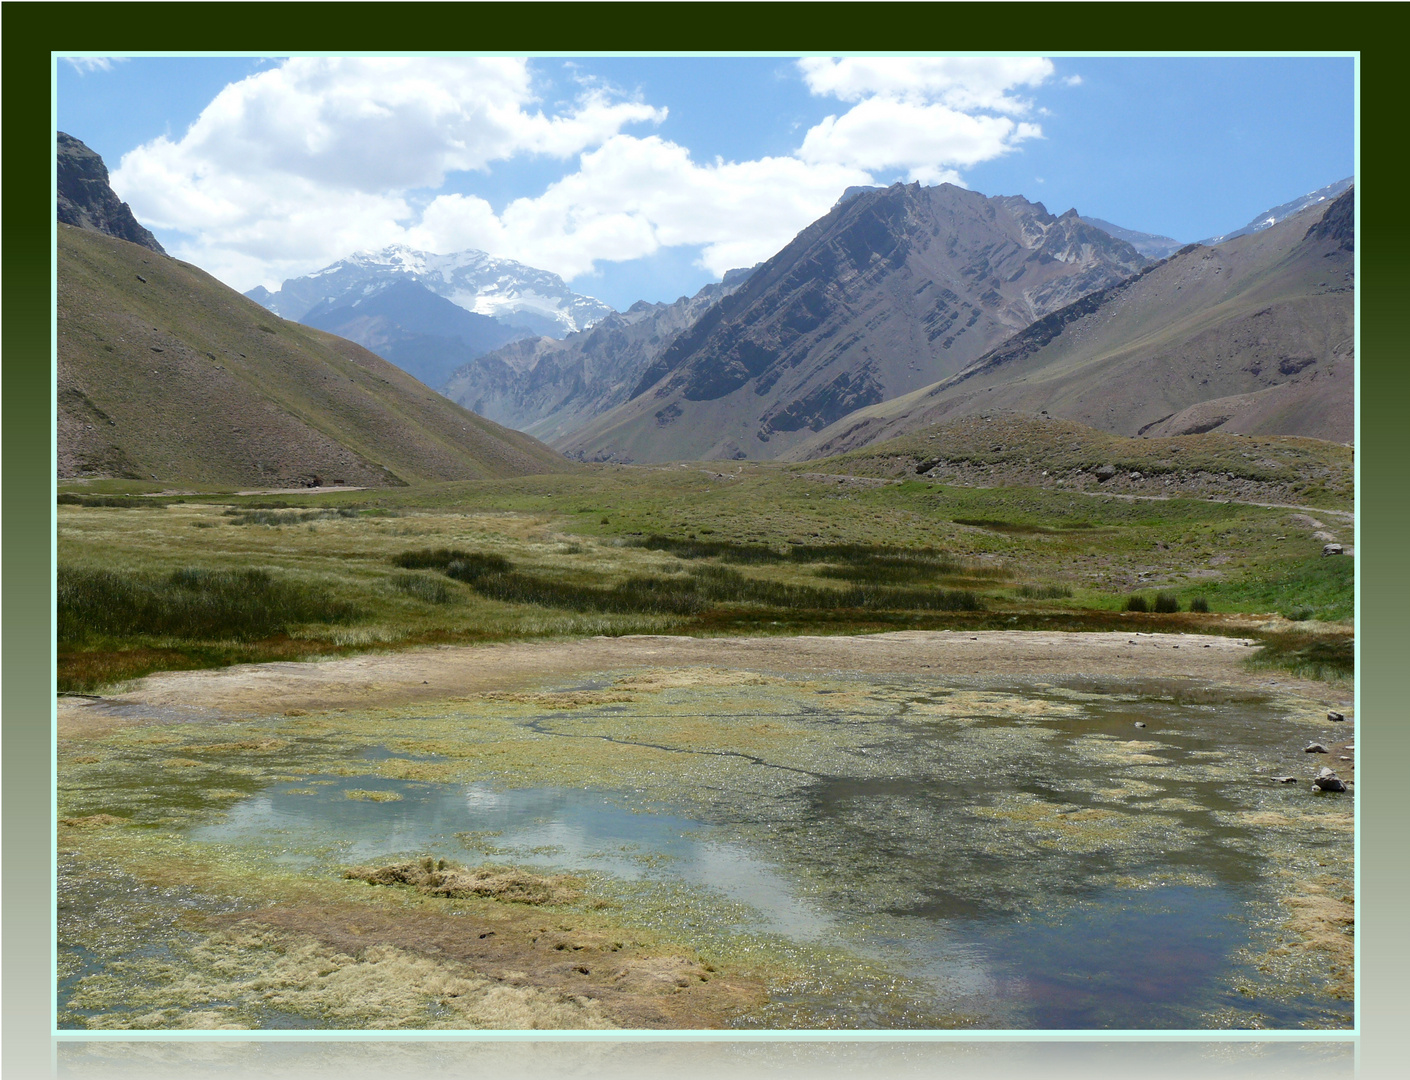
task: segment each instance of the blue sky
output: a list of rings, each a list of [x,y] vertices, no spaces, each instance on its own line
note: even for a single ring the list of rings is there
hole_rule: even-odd
[[[240,290],[313,271],[356,250],[400,243],[442,252],[474,247],[560,273],[573,287],[618,307],[691,293],[729,268],[765,259],[829,208],[849,183],[956,182],[987,194],[1022,195],[1058,214],[1070,207],[1122,226],[1190,241],[1239,228],[1262,210],[1354,173],[1354,64],[1350,58],[1104,58],[1055,56],[1007,58],[403,58],[141,58],[57,62],[57,124],[104,156],[117,191],[174,255],[198,264]]]

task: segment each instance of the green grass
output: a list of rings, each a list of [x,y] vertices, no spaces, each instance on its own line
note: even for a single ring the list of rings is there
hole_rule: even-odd
[[[89,507],[112,507],[144,509],[163,509],[173,501],[150,497],[111,495],[85,495],[70,493],[60,493],[56,498],[57,505],[73,505]]]
[[[457,597],[443,581],[425,575],[412,573],[396,574],[391,580],[392,587],[406,595],[430,604],[451,604]]]
[[[1246,576],[1239,580],[1200,586],[1214,611],[1249,610],[1274,611],[1299,621],[1313,618],[1323,622],[1343,622],[1352,619],[1354,612],[1354,558],[1317,556],[1293,562],[1270,566],[1264,574]]]
[[[504,603],[525,604],[570,610],[632,614],[698,615],[717,604],[745,604],[792,611],[855,609],[898,611],[982,611],[982,605],[974,592],[939,588],[905,589],[860,585],[840,589],[820,588],[746,576],[727,566],[699,566],[682,575],[634,575],[617,584],[584,585],[560,578],[516,571],[508,561],[494,554],[423,550],[404,553],[391,560],[397,565],[440,565],[446,575],[466,582],[481,595]]]
[[[1257,635],[1262,647],[1248,662],[1257,669],[1290,671],[1304,677],[1323,680],[1350,679],[1354,674],[1354,638],[1347,634],[1312,634],[1300,632],[1266,633]]]
[[[262,569],[234,570],[182,569],[163,577],[112,570],[60,568],[57,580],[57,638],[61,645],[79,644],[97,638],[147,637],[248,642],[285,633],[294,625],[306,623],[348,623],[362,616],[362,610],[306,583],[279,578]]]
[[[251,525],[278,526],[294,525],[332,518],[354,518],[358,516],[358,510],[347,508],[321,508],[309,510],[278,510],[264,509],[238,510],[232,509],[225,512],[232,525]]]
[[[1189,498],[1136,502],[1029,487],[965,488],[915,481],[857,486],[775,465],[747,465],[728,479],[705,468],[604,468],[560,475],[355,492],[313,491],[279,497],[196,494],[158,508],[59,505],[59,561],[66,571],[104,571],[159,583],[186,567],[230,574],[265,567],[273,580],[317,592],[359,614],[341,622],[271,620],[269,638],[235,637],[217,620],[207,624],[208,637],[161,637],[132,628],[61,644],[60,683],[71,690],[149,670],[443,643],[643,633],[725,634],[858,633],[894,629],[1142,629],[1250,633],[1257,624],[1239,616],[1313,609],[1309,628],[1351,621],[1353,559],[1320,557],[1321,545],[1284,510]],[[1139,590],[1150,605],[1157,591],[1175,594],[1181,613],[1122,613],[1126,598]]]

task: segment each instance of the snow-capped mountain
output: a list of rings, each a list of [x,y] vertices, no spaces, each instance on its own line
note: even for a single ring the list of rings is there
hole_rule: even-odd
[[[392,281],[409,279],[468,311],[554,338],[588,328],[614,310],[608,305],[592,297],[573,292],[558,275],[476,250],[441,255],[394,244],[377,252],[359,252],[308,275],[286,280],[276,293],[259,286],[245,294],[284,318],[300,320],[318,304],[338,305],[379,291]]]
[[[1234,231],[1200,241],[1203,246],[1214,246],[1235,238],[1261,231],[1311,206],[1333,200],[1353,185],[1353,178],[1348,177],[1263,212],[1243,227]]]

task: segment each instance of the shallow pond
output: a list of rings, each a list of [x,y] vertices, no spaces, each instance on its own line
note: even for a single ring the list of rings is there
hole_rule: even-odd
[[[383,864],[426,853],[471,865],[488,862],[577,872],[629,920],[642,919],[726,960],[767,953],[795,972],[736,1022],[746,1026],[932,1027],[954,1025],[1036,1029],[1348,1026],[1351,1006],[1321,973],[1319,954],[1287,948],[1286,903],[1306,878],[1350,892],[1352,800],[1270,782],[1274,773],[1309,771],[1300,749],[1318,720],[1293,702],[1161,684],[969,685],[841,675],[828,679],[741,678],[719,671],[711,675],[604,676],[573,686],[398,710],[231,724],[264,729],[279,745],[265,751],[200,758],[203,729],[166,727],[176,741],[144,747],[129,735],[68,788],[69,812],[122,814],[175,831],[183,842],[266,872],[334,879],[350,864]],[[207,765],[179,785],[141,784],[141,769],[179,752]],[[224,803],[201,802],[201,787],[227,790]]]

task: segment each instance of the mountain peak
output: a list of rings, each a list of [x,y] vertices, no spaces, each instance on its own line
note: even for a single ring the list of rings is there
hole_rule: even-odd
[[[276,293],[252,290],[246,294],[285,318],[300,320],[314,308],[342,306],[358,296],[372,295],[394,280],[409,279],[469,312],[496,319],[503,324],[556,338],[585,329],[611,313],[613,309],[595,298],[573,292],[559,275],[473,249],[445,254],[424,251],[404,244],[391,244],[374,251],[359,251],[302,277],[286,280]]]
[[[143,246],[160,254],[167,254],[153,234],[138,222],[127,204],[119,199],[110,186],[108,171],[101,157],[81,141],[63,132],[58,132],[56,139],[57,161],[57,219],[62,223],[99,232]]]

